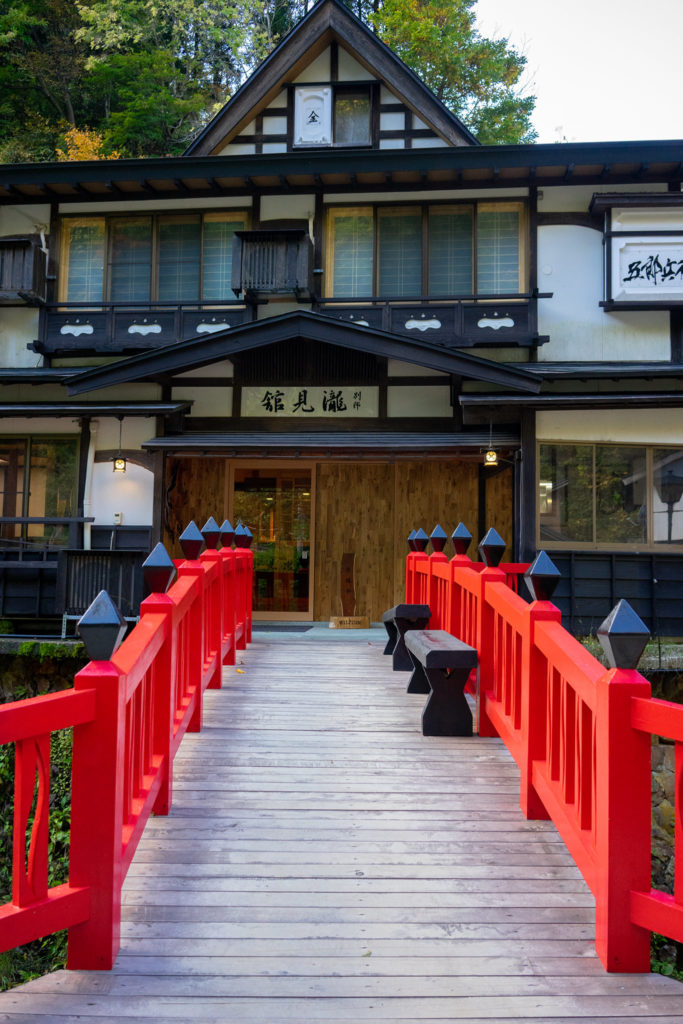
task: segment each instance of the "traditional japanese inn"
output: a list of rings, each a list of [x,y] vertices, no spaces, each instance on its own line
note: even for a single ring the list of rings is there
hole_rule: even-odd
[[[588,633],[625,596],[655,634],[683,634],[683,143],[674,141],[484,146],[339,0],[319,0],[180,157],[0,167],[0,615],[16,628],[68,614],[68,566],[88,551],[121,566],[130,585],[124,614],[135,616],[136,565],[159,539],[177,556],[179,535],[191,518],[242,521],[253,533],[255,618],[324,621],[341,614],[341,564],[352,574],[356,613],[375,621],[403,596],[409,531],[466,524],[476,540],[492,525],[507,543],[506,560],[528,562],[543,547],[563,573],[555,599],[569,629]]]

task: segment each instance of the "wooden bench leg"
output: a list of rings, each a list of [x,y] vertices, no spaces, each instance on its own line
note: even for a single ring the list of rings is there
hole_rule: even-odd
[[[388,637],[387,643],[383,652],[384,655],[389,655],[393,653],[398,637],[398,631],[395,622],[392,620],[385,620],[384,624]]]
[[[410,656],[405,644],[404,636],[407,630],[423,630],[428,626],[429,618],[409,619],[398,617],[394,620],[397,632],[397,638],[395,646],[392,653],[392,668],[396,671],[412,671],[414,667]]]
[[[432,691],[422,714],[422,735],[439,736],[473,736],[473,721],[471,711],[464,693],[464,688],[470,673],[470,668],[448,670],[438,669],[422,670]]]
[[[413,670],[406,689],[406,693],[416,693],[431,694],[431,689],[428,678],[421,662],[413,655],[411,651],[407,651],[411,661]]]

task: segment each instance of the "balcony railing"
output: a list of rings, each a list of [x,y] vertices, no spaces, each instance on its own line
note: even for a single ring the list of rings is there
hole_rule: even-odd
[[[156,301],[141,303],[105,302],[89,303],[62,303],[45,305],[41,310],[38,340],[31,346],[35,351],[45,354],[129,353],[147,350],[195,337],[206,336],[235,327],[251,319],[251,312],[243,305],[223,305],[215,303],[173,303]]]
[[[0,303],[24,302],[33,305],[43,302],[46,297],[46,255],[42,248],[39,235],[0,237]]]
[[[537,326],[537,299],[551,297],[551,293],[538,293],[532,292],[506,295],[470,295],[451,300],[426,296],[387,299],[377,296],[348,299],[326,298],[319,301],[315,308],[327,315],[362,326],[368,326],[396,334],[400,334],[451,347],[532,347],[545,343],[549,338],[539,336]]]

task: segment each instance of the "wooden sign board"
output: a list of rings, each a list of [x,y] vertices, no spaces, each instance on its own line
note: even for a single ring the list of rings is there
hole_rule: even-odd
[[[369,617],[365,616],[344,616],[342,617],[331,617],[329,624],[329,628],[334,629],[368,629],[370,625]]]

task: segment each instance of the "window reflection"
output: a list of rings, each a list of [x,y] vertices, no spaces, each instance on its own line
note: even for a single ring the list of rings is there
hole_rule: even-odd
[[[655,449],[653,455],[653,492],[652,496],[653,512],[653,539],[655,543],[671,543],[683,541],[683,451],[679,449]]]

